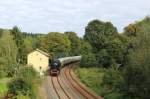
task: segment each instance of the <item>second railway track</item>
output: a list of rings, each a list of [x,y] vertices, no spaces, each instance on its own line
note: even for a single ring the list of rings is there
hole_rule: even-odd
[[[71,65],[69,66],[69,65],[63,68],[58,76],[49,76],[48,79],[49,79],[48,81],[49,85],[48,87],[50,95],[48,95],[48,99],[104,99],[92,93],[90,92],[92,91],[86,90],[88,89],[84,87],[86,86],[82,86],[82,84],[78,81],[77,80],[73,72],[72,66]]]
[[[68,79],[71,84],[74,88],[75,89],[86,99],[102,99],[102,98],[93,94],[85,88],[73,77],[72,72],[73,74],[72,67],[73,66],[67,66],[69,67],[64,67],[66,68],[65,71],[65,75]]]

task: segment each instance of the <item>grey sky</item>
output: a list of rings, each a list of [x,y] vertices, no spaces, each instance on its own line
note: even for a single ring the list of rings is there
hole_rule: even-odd
[[[80,37],[84,34],[84,29],[87,24],[90,20],[97,19],[99,19],[105,21],[110,21],[117,27],[119,31],[122,31],[123,27],[134,21],[144,18],[145,16],[150,14],[150,0],[1,0],[0,3],[0,27],[3,28],[11,28],[16,25],[23,31],[30,32],[36,32],[47,33],[53,31],[63,32],[66,31],[73,31],[77,32]]]

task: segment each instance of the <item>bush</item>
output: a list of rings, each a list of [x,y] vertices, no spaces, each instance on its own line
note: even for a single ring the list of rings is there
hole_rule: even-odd
[[[105,98],[103,99],[125,99],[124,96],[125,95],[121,93],[120,87],[122,87],[122,83],[124,82],[120,71],[114,68],[107,68],[109,69],[103,68],[77,68],[76,71],[75,71],[78,76],[83,83],[85,84],[94,91],[101,96]]]
[[[103,77],[103,81],[101,85],[101,95],[105,97],[107,99],[121,99],[119,98],[123,96],[122,95],[120,91],[121,86],[122,88],[123,79],[121,74],[120,71],[116,70],[118,69],[112,68],[110,68],[106,70]]]
[[[17,77],[18,78],[24,79],[24,81],[26,81],[28,83],[32,84],[34,82],[38,82],[39,78],[40,79],[37,72],[31,67],[23,66],[22,65],[18,72]]]
[[[14,80],[8,84],[9,92],[14,94],[15,95],[20,94],[17,92],[19,92],[23,95],[32,95],[31,89],[31,85],[27,84],[26,82],[21,79],[16,79]]]
[[[97,66],[97,62],[94,54],[92,53],[86,53],[88,54],[83,54],[82,57],[80,65],[82,67],[92,67],[90,66],[96,67]]]
[[[22,95],[25,97],[30,97],[30,99],[35,99],[36,97],[36,95],[37,91],[36,93],[39,84],[40,84],[41,81],[39,77],[34,69],[30,67],[20,66],[20,68],[18,70],[17,74],[15,75],[15,79],[11,82],[8,84],[9,92],[14,94],[16,98],[17,97],[21,97],[20,96],[22,97]]]
[[[129,98],[136,99],[150,99],[150,76],[149,78],[150,74],[150,33],[148,32],[138,33],[136,40],[137,38],[137,43],[136,48],[132,51],[130,53],[128,57],[128,61],[129,60],[124,70],[123,77],[125,82],[124,84],[123,93],[125,93]],[[143,26],[144,30],[145,30],[150,29],[148,24],[148,26],[147,29],[144,27]]]
[[[100,89],[102,81],[102,80],[104,73],[105,70],[101,68],[77,68],[75,71],[77,75],[84,84],[86,85],[98,94],[101,95],[100,93],[101,87]]]
[[[32,99],[27,95],[23,95],[20,93],[14,98],[19,99]]]
[[[123,95],[117,92],[112,92],[114,93],[111,93],[105,96],[105,99],[123,99]]]
[[[139,48],[141,49],[137,50],[131,54],[130,53],[130,57],[129,62],[124,71],[124,75],[123,76],[125,80],[125,85],[123,85],[127,87],[124,87],[124,93],[125,93],[130,97],[133,99],[150,99],[150,77],[149,79],[150,71],[150,61],[149,63],[150,57],[150,50],[144,51],[143,53],[143,49]]]

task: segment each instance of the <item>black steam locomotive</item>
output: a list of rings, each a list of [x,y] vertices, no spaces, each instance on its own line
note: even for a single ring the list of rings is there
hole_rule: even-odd
[[[81,56],[71,56],[73,57],[69,57],[59,58],[51,61],[50,70],[50,75],[55,76],[57,76],[59,73],[61,68],[62,68],[66,65],[70,63],[80,61],[81,60]]]

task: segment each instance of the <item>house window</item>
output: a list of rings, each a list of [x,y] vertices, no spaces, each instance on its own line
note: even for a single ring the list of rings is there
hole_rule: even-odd
[[[40,65],[39,69],[41,70],[42,68]]]

